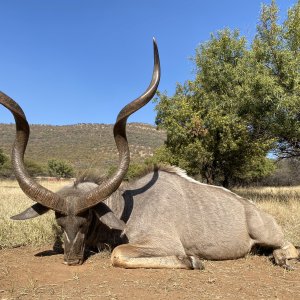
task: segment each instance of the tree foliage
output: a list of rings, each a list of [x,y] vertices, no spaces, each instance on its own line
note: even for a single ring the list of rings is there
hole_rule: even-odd
[[[25,160],[25,167],[30,176],[34,177],[39,176],[43,176],[48,175],[46,170],[44,166],[32,160],[26,159]]]
[[[300,0],[289,11],[286,21],[281,25],[278,20],[278,8],[273,0],[270,5],[262,6],[260,21],[257,27],[257,33],[251,45],[235,30],[226,29],[213,34],[208,42],[201,44],[196,50],[194,59],[196,75],[194,80],[178,84],[174,96],[169,96],[164,93],[158,93],[156,124],[167,131],[167,140],[164,147],[158,150],[156,158],[184,168],[192,175],[205,178],[208,183],[213,183],[217,180],[226,186],[230,182],[253,180],[270,174],[274,169],[274,162],[266,157],[271,151],[281,157],[300,156],[300,74],[299,69],[300,51]]]
[[[269,176],[268,176],[261,181],[260,184],[270,186],[293,186],[300,185],[300,175],[299,171],[300,167],[300,160],[295,158],[288,158],[286,159],[282,159],[277,161],[276,164],[276,171]]]
[[[68,162],[61,160],[52,159],[48,161],[48,171],[50,176],[54,176],[60,178],[68,178],[72,177],[73,173],[74,173],[73,168]]]
[[[12,167],[11,162],[8,157],[3,151],[4,150],[0,149],[0,177],[12,177],[14,176],[14,172]],[[47,174],[43,166],[36,162],[32,160],[25,159],[25,167],[30,176],[40,176],[47,175]]]
[[[261,67],[267,75],[268,81],[267,85],[263,82],[259,88],[260,93],[265,94],[264,97],[268,102],[268,106],[261,107],[261,99],[258,97],[253,100],[267,118],[265,118],[265,127],[269,134],[275,137],[277,142],[275,152],[280,157],[300,157],[300,74],[299,70],[300,60],[300,0],[293,7],[289,9],[287,19],[281,25],[278,20],[278,8],[275,1],[273,0],[271,4],[263,6],[261,11],[260,22],[257,28],[257,34],[254,40],[252,48],[253,54],[256,61]]]
[[[150,163],[152,166],[153,162],[152,161],[148,163],[147,164],[147,159],[145,162],[141,163],[132,163],[130,164],[127,172],[123,179],[125,181],[130,181],[135,179],[139,177],[145,173],[145,171],[149,166]],[[110,177],[117,171],[118,167],[114,165],[110,167],[107,173],[107,177]]]
[[[167,130],[167,141],[160,155],[163,159],[186,169],[188,173],[195,176],[199,175],[209,183],[221,181],[223,185],[228,186],[229,181],[246,180],[264,175],[272,170],[272,165],[266,157],[267,152],[272,149],[273,139],[263,135],[254,122],[255,118],[244,111],[250,99],[245,91],[249,90],[254,78],[249,78],[249,72],[253,72],[253,66],[249,65],[250,56],[246,47],[246,40],[236,31],[232,32],[227,29],[211,36],[210,41],[199,46],[194,59],[196,67],[196,77],[194,81],[187,82],[183,85],[178,85],[174,96],[169,97],[165,94],[158,94],[159,101],[156,107],[157,111],[156,123],[159,127]]]
[[[6,155],[2,149],[0,149],[0,177],[2,177],[6,178],[11,177],[12,173],[12,170],[10,162],[8,156]]]
[[[3,149],[0,148],[0,168],[2,168],[4,164],[8,161],[8,158],[6,154],[4,154]]]

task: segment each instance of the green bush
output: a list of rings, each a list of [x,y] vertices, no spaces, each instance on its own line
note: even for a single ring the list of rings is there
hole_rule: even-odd
[[[14,177],[14,173],[11,162],[8,155],[5,154],[1,148],[0,150],[0,177],[8,178],[9,177]],[[27,160],[26,158],[25,163],[25,167],[30,176],[34,177],[37,176],[47,175],[47,173],[44,167],[40,164],[32,160]]]
[[[127,172],[123,180],[128,181],[130,181],[139,177],[144,174],[145,171],[148,167],[149,169],[149,164],[143,163],[131,163],[129,167]],[[108,177],[112,176],[117,169],[117,167],[115,166],[111,166],[108,171]]]
[[[0,149],[0,168],[2,168],[2,167],[8,160],[8,156],[5,154],[4,153],[2,149]]]
[[[25,167],[30,176],[34,177],[39,176],[43,176],[48,175],[46,170],[45,167],[38,163],[32,160],[25,160]]]
[[[50,176],[52,176],[60,178],[69,178],[73,176],[74,172],[73,168],[67,161],[53,159],[48,161],[48,171]]]

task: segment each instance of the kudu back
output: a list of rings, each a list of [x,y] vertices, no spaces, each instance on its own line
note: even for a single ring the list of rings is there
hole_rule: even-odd
[[[154,168],[141,178],[131,183],[122,183],[129,166],[130,156],[126,134],[126,124],[128,117],[150,101],[155,94],[160,80],[160,64],[157,46],[154,39],[154,66],[152,79],[148,88],[142,95],[128,104],[120,111],[113,129],[114,137],[119,154],[119,165],[117,171],[109,178],[101,182],[79,180],[55,193],[41,186],[30,177],[24,166],[24,156],[30,132],[29,126],[24,113],[18,104],[3,93],[0,93],[0,103],[13,113],[16,124],[16,135],[12,153],[12,161],[15,175],[23,192],[36,203],[23,212],[11,218],[15,220],[23,220],[39,216],[50,210],[55,211],[56,220],[63,230],[64,250],[64,262],[69,265],[83,264],[85,247],[101,248],[108,244],[113,250],[111,257],[113,266],[128,268],[169,268],[202,269],[201,259],[222,260],[243,257],[256,245],[273,249],[275,263],[286,268],[291,268],[287,260],[299,257],[298,250],[285,239],[281,229],[272,216],[258,209],[254,204],[223,188],[200,183],[187,176],[183,170],[175,167]]]

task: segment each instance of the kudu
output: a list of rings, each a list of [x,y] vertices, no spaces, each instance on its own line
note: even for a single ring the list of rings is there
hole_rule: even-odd
[[[160,64],[157,46],[154,40],[154,69],[151,82],[144,94],[124,107],[119,114],[113,129],[115,141],[119,152],[119,167],[113,176],[98,185],[94,182],[77,182],[54,193],[41,186],[29,176],[24,166],[23,158],[29,136],[29,127],[25,115],[19,105],[3,93],[0,94],[0,103],[10,110],[14,116],[16,124],[16,136],[12,154],[12,159],[15,175],[23,192],[37,203],[18,215],[11,218],[15,220],[23,220],[36,217],[45,213],[50,209],[55,211],[56,221],[63,228],[64,250],[64,262],[69,265],[81,264],[84,259],[84,248],[90,246],[100,248],[104,243],[114,248],[111,257],[113,266],[128,268],[171,268],[200,269],[204,267],[199,259],[221,260],[234,259],[245,256],[255,244],[273,249],[275,263],[289,269],[288,259],[297,258],[299,254],[297,249],[290,243],[285,240],[281,229],[272,216],[260,210],[251,202],[223,188],[200,183],[187,176],[181,169],[174,167],[153,170],[134,182],[121,184],[129,165],[130,155],[126,135],[126,123],[129,116],[150,101],[157,89],[160,78]]]

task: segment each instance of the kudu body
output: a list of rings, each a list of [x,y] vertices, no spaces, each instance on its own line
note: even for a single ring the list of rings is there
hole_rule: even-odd
[[[73,265],[82,263],[84,259],[84,250],[86,246],[101,248],[105,243],[114,248],[111,258],[114,266],[129,268],[171,268],[202,269],[201,259],[222,260],[243,257],[256,245],[264,246],[272,249],[276,264],[289,268],[288,259],[297,258],[299,254],[297,249],[290,243],[285,240],[281,229],[272,216],[258,209],[254,204],[223,188],[200,183],[190,178],[179,168],[171,167],[163,169],[155,169],[133,183],[121,183],[129,165],[129,151],[126,136],[126,121],[129,116],[150,101],[157,89],[160,77],[160,67],[157,47],[154,41],[154,69],[151,83],[144,94],[124,107],[119,114],[114,129],[114,136],[120,156],[119,167],[113,176],[99,184],[92,182],[77,182],[54,193],[46,189],[31,179],[25,169],[23,159],[29,135],[29,127],[24,113],[17,103],[4,94],[0,92],[0,102],[12,112],[16,121],[16,137],[12,154],[12,159],[16,177],[24,193],[37,203],[12,219],[23,220],[39,216],[51,209],[55,211],[56,221],[63,228],[64,246],[64,259],[66,264]]]

